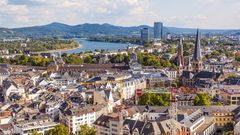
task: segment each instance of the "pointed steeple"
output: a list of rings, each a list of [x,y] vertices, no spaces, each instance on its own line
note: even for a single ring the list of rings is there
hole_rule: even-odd
[[[182,56],[183,56],[183,42],[181,37],[179,42],[178,49],[178,54]]]
[[[183,66],[184,64],[183,50],[183,46],[182,39],[181,37],[178,45],[177,61],[177,66]]]
[[[201,61],[202,60],[201,47],[201,41],[200,43],[201,37],[201,33],[200,35],[199,29],[197,29],[197,33],[196,38],[195,47],[193,56],[193,60],[197,61]]]
[[[200,72],[203,68],[202,61],[201,46],[201,41],[200,43],[201,39],[201,35],[199,31],[199,29],[197,29],[197,33],[196,38],[195,47],[193,57],[193,64],[192,62],[193,66],[193,71],[196,73]]]

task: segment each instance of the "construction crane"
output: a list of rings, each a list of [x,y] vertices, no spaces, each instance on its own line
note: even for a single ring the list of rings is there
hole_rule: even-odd
[[[107,83],[119,83],[119,87],[120,99],[120,104],[119,111],[122,112],[123,106],[123,95],[122,97],[123,93],[123,89],[122,91],[123,83],[123,81],[121,80],[118,80],[114,81],[106,81],[92,82],[82,82],[79,84],[93,85]]]

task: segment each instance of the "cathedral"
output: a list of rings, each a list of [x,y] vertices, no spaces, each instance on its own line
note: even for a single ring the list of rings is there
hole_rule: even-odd
[[[196,38],[193,56],[192,59],[189,56],[188,63],[186,63],[183,54],[183,46],[182,39],[180,39],[180,42],[178,46],[178,51],[177,60],[178,72],[179,78],[183,86],[196,87],[200,87],[207,88],[212,86],[213,84],[218,82],[223,75],[224,74],[223,67],[222,68],[221,72],[216,72],[214,68],[210,71],[204,70],[203,62],[202,59],[201,40],[201,35],[198,29],[197,31]]]

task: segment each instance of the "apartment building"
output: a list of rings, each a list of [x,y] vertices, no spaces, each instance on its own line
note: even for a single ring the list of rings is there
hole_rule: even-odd
[[[229,105],[239,105],[240,103],[240,89],[225,89],[220,92],[220,96],[222,97],[223,102]]]
[[[59,124],[60,123],[55,122],[47,115],[40,115],[42,116],[37,116],[36,119],[25,120],[19,121],[15,124],[13,125],[14,129],[14,134],[29,135],[31,135],[33,131],[35,131],[43,135],[47,135],[49,130],[54,128],[55,126]]]
[[[77,131],[80,131],[80,126],[83,125],[87,124],[88,126],[92,126],[92,123],[101,115],[105,113],[107,113],[107,109],[106,105],[102,104],[97,104],[99,105],[94,105],[82,107],[75,107],[64,109],[60,109],[59,116],[60,121],[65,124],[68,128],[71,134],[72,133],[77,133]]]

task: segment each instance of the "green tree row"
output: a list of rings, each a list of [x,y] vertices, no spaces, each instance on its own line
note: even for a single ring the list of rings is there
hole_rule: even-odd
[[[194,105],[199,106],[207,106],[211,105],[211,97],[206,93],[201,93],[197,94],[197,95],[194,100]]]
[[[167,67],[176,68],[176,65],[172,62],[171,61],[162,59],[155,55],[148,53],[139,53],[137,54],[138,60],[138,62],[143,65],[145,66],[149,66],[162,67]]]
[[[17,65],[23,65],[38,66],[46,66],[50,63],[50,59],[49,58],[45,58],[41,56],[32,56],[30,57],[24,54],[23,55],[17,56],[14,58],[6,59],[8,58],[0,58],[0,63],[3,63]]]
[[[62,124],[55,126],[53,129],[49,130],[48,135],[70,135],[70,134],[67,127],[65,125]],[[80,128],[81,130],[75,135],[95,135],[96,133],[96,132],[95,128],[92,128],[85,124],[86,125],[81,125]],[[34,131],[30,134],[33,135],[42,135],[36,131]]]
[[[62,49],[68,49],[75,48],[79,46],[79,43],[75,41],[71,40],[63,40],[48,38],[42,38],[40,39],[33,39],[27,42],[19,41],[6,42],[0,41],[0,50],[8,49],[10,54],[19,53],[26,51],[33,52],[37,52],[53,50]],[[26,43],[27,46],[21,46],[22,43]]]
[[[154,105],[161,106],[167,106],[169,105],[170,95],[171,94],[165,94],[149,93],[144,93],[139,99],[139,100],[138,104],[141,105],[145,105],[156,106]]]
[[[130,37],[124,36],[95,36],[93,37],[89,37],[88,40],[91,41],[105,42],[120,43],[126,43],[139,44],[141,43],[141,39],[138,37],[133,37],[135,36]]]

